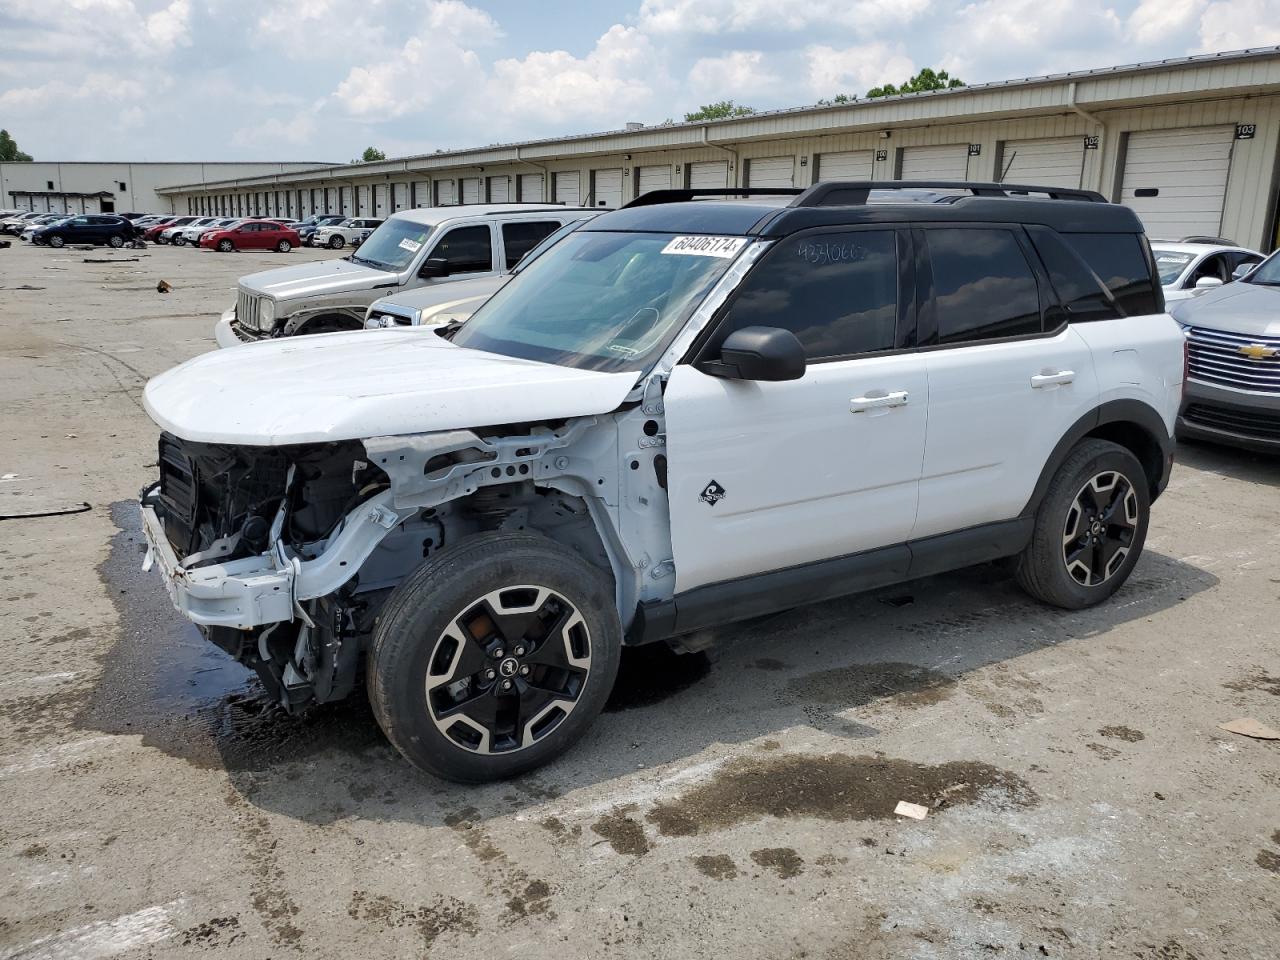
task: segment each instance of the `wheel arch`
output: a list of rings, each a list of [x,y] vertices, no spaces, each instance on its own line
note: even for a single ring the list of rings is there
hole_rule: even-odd
[[[282,335],[287,336],[305,335],[321,332],[354,331],[363,329],[363,315],[357,317],[354,313],[338,308],[331,308],[289,319],[286,323]],[[323,331],[317,330],[318,327],[326,327]]]
[[[1031,516],[1035,514],[1053,478],[1073,447],[1082,440],[1090,437],[1110,441],[1130,451],[1142,464],[1152,503],[1163,492],[1168,480],[1174,445],[1163,419],[1155,408],[1139,400],[1119,399],[1102,404],[1083,416],[1063,435],[1049,456],[1021,516]]]

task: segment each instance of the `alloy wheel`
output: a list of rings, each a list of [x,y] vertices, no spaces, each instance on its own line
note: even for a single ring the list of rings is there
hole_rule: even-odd
[[[1084,586],[1099,586],[1111,579],[1122,566],[1134,541],[1139,521],[1137,496],[1131,481],[1118,471],[1107,471],[1094,475],[1080,490],[1069,508],[1063,530],[1063,558],[1069,573],[1074,580]]]
[[[520,585],[495,590],[475,600],[454,617],[436,641],[428,661],[425,698],[432,721],[449,741],[467,752],[483,754],[509,754],[529,747],[553,733],[573,711],[584,689],[591,666],[591,638],[583,616],[565,596],[544,586]]]

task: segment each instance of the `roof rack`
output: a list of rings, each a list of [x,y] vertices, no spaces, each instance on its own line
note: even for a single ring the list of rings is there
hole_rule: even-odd
[[[807,189],[791,203],[792,207],[854,206],[867,204],[871,191],[885,191],[927,189],[968,191],[972,195],[981,197],[1012,198],[1034,195],[1056,200],[1071,200],[1106,203],[1105,197],[1095,191],[1047,186],[961,181],[922,180],[918,181],[834,181],[819,183]]]
[[[674,188],[654,190],[643,194],[623,205],[621,209],[694,200],[703,197],[721,197],[730,196],[741,197],[764,196],[794,196],[798,198],[806,192],[803,188],[780,188],[720,187],[716,188]]]
[[[1232,241],[1226,238],[1196,235],[1192,236],[1184,237],[1178,242],[1190,244],[1201,244],[1231,246],[1237,245]]]

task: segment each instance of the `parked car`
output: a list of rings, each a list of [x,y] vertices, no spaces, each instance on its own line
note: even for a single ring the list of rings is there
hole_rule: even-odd
[[[1170,303],[1200,295],[1206,291],[1231,281],[1242,267],[1246,271],[1264,260],[1264,254],[1232,244],[1219,238],[1191,237],[1178,242],[1153,240],[1151,244],[1166,301]]]
[[[502,274],[461,280],[448,284],[434,284],[412,289],[379,299],[369,306],[365,319],[365,329],[380,329],[398,326],[437,326],[464,321],[485,301],[548,249],[596,215],[588,213],[567,222],[522,254],[520,247],[533,241],[541,230],[525,225],[504,230],[504,241],[508,232],[513,234],[505,249],[507,262],[516,264]]]
[[[358,246],[384,221],[374,218],[348,218],[337,224],[326,225],[318,228],[313,236],[313,246],[326,246],[332,249],[340,249],[346,246]]]
[[[469,783],[513,776],[552,759],[581,736],[610,695],[624,642],[674,641],[694,631],[996,558],[1015,557],[1018,583],[1035,598],[1068,610],[1100,604],[1124,583],[1141,555],[1153,503],[1168,483],[1186,342],[1167,312],[1138,216],[1092,192],[1043,188],[1046,199],[1012,199],[999,184],[965,185],[979,194],[936,203],[896,202],[862,183],[822,183],[794,196],[683,202],[693,191],[657,191],[591,221],[550,249],[447,336],[412,329],[324,336],[202,355],[149,382],[144,406],[161,430],[158,480],[140,499],[148,552],[176,606],[216,644],[256,670],[273,698],[290,709],[345,697],[364,678],[373,712],[392,744],[421,769]]]
[[[32,234],[31,240],[33,244],[48,244],[54,247],[61,247],[68,243],[81,244],[104,244],[119,249],[139,234],[130,221],[122,217],[108,214],[88,214],[68,217],[42,227]]]
[[[145,228],[143,234],[143,239],[150,242],[160,243],[160,235],[167,230],[184,226],[196,220],[196,216],[169,216]]]
[[[200,247],[224,252],[251,249],[273,249],[285,254],[301,243],[295,229],[270,221],[239,221],[229,226],[204,232],[199,241]]]
[[[38,211],[25,211],[14,215],[0,222],[0,233],[20,236],[26,226],[39,217],[46,216],[48,212]]]
[[[1280,453],[1280,254],[1273,254],[1240,279],[1195,298],[1174,303],[1171,312],[1184,329],[1189,346],[1188,375],[1177,425],[1179,437],[1206,440],[1262,452]]]
[[[201,224],[194,222],[179,230],[175,236],[181,238],[181,243],[174,241],[175,245],[183,245],[198,246],[201,238],[207,232],[222,229],[236,223],[241,222],[241,218],[215,218],[207,224]]]
[[[426,285],[452,284],[459,280],[496,276],[506,271],[508,262],[527,252],[530,246],[571,219],[592,211],[553,205],[501,204],[412,209],[398,212],[377,228],[359,251],[339,260],[317,261],[241,277],[236,305],[224,313],[214,331],[220,347],[272,337],[362,329],[368,304],[382,296]]]
[[[197,229],[209,227],[218,222],[220,218],[212,217],[200,217],[183,224],[174,224],[161,231],[157,238],[157,243],[166,243],[176,246],[184,246],[188,242],[184,236],[189,229]]]
[[[346,219],[343,215],[329,214],[316,214],[305,219],[296,227],[303,245],[312,246],[312,239],[316,230],[321,226],[336,225]]]
[[[31,219],[23,229],[20,238],[23,241],[30,241],[35,232],[42,227],[67,219],[67,214],[60,213],[58,214],[49,214]]]

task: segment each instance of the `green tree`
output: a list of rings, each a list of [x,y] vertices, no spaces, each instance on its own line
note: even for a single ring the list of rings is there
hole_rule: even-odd
[[[856,99],[847,94],[841,93],[829,99],[819,99],[816,105],[839,105],[851,102]]]
[[[364,151],[361,158],[363,162],[381,161],[386,159],[386,154],[382,151],[372,146],[368,146]]]
[[[0,129],[0,162],[31,162],[33,158],[29,155],[19,150],[16,143],[7,130]]]
[[[920,70],[918,74],[905,81],[899,86],[888,84],[871,89],[867,94],[867,98],[874,98],[944,89],[952,89],[966,86],[962,80],[950,77],[947,71],[936,71],[927,67]]]
[[[754,108],[735,104],[732,100],[724,100],[701,106],[698,111],[687,113],[683,116],[686,122],[693,122],[711,120],[718,120],[751,115],[756,112]]]

